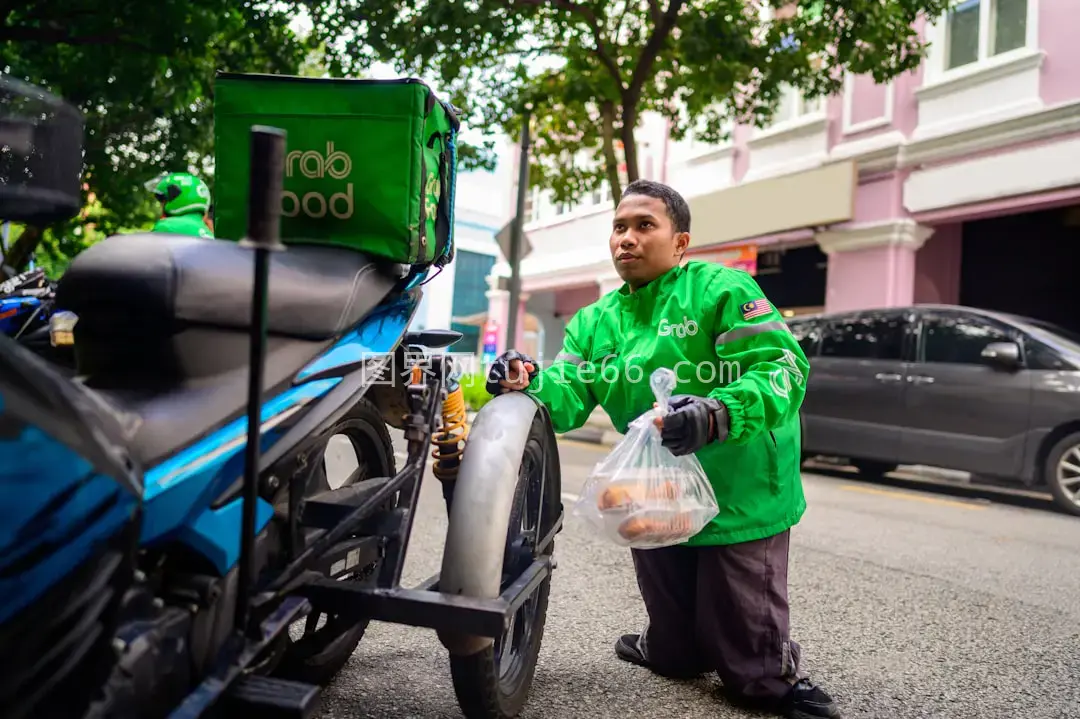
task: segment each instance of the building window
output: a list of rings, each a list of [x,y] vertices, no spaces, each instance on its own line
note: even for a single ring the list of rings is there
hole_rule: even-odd
[[[611,199],[611,190],[608,183],[604,182],[601,188],[593,190],[590,194],[590,202],[592,206],[610,203]]]
[[[778,125],[794,121],[800,118],[816,114],[822,110],[821,98],[805,99],[797,88],[785,86],[779,103],[771,124]]]
[[[487,311],[488,303],[486,294],[488,289],[487,278],[496,261],[495,256],[460,250],[456,252],[454,262],[455,268],[452,313],[453,317],[465,317]],[[450,349],[456,352],[477,352],[480,339],[480,327],[452,322],[451,329],[463,333],[463,339]]]
[[[524,223],[536,222],[539,218],[537,209],[538,207],[538,189],[532,188],[526,195],[525,202]]]
[[[781,125],[820,112],[823,108],[821,98],[806,100],[796,88],[785,86],[770,126]],[[820,18],[824,8],[820,1],[812,0],[811,2],[761,3],[758,7],[759,18],[765,26],[775,20],[784,21],[798,15]],[[798,42],[793,35],[787,35],[781,40],[780,49],[797,49]]]
[[[456,252],[454,261],[455,269],[453,307],[454,316],[464,316],[484,311],[489,307],[486,294],[488,290],[487,278],[496,261],[495,256],[479,253],[460,250]]]
[[[974,63],[1025,46],[1027,42],[1029,0],[961,0],[949,10],[946,19],[946,69],[953,69]]]

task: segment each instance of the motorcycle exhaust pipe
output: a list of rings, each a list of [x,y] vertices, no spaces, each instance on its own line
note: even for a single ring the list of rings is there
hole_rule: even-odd
[[[249,380],[247,404],[248,427],[243,479],[241,547],[236,613],[236,628],[242,632],[257,631],[257,627],[250,627],[251,594],[255,572],[255,525],[259,478],[261,407],[268,319],[267,312],[270,252],[285,250],[280,240],[280,221],[286,141],[286,133],[282,129],[253,125],[251,132],[251,144],[248,198],[248,233],[240,244],[254,251],[254,275],[250,332]]]

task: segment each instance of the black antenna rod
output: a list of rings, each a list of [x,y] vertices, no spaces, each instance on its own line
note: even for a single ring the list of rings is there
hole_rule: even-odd
[[[268,330],[267,307],[270,253],[285,249],[280,240],[280,219],[286,132],[277,128],[254,126],[251,131],[251,144],[248,219],[248,234],[240,245],[254,250],[254,275],[250,337],[249,379],[247,412],[248,428],[243,483],[241,546],[236,615],[236,626],[242,633],[250,630],[251,593],[253,589],[255,553],[254,549],[256,510],[258,499],[262,392],[266,339]]]

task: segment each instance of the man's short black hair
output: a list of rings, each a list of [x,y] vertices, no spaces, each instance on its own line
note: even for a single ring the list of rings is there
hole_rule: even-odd
[[[623,198],[633,195],[642,195],[662,200],[676,232],[690,232],[691,216],[689,207],[682,195],[669,186],[664,184],[648,180],[639,179],[629,184],[622,193]]]

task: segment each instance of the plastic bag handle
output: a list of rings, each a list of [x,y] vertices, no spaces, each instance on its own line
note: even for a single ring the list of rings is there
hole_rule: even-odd
[[[657,401],[657,409],[660,415],[666,414],[668,410],[668,401],[673,393],[677,383],[677,379],[675,374],[671,369],[665,368],[659,368],[650,375],[650,386]]]

